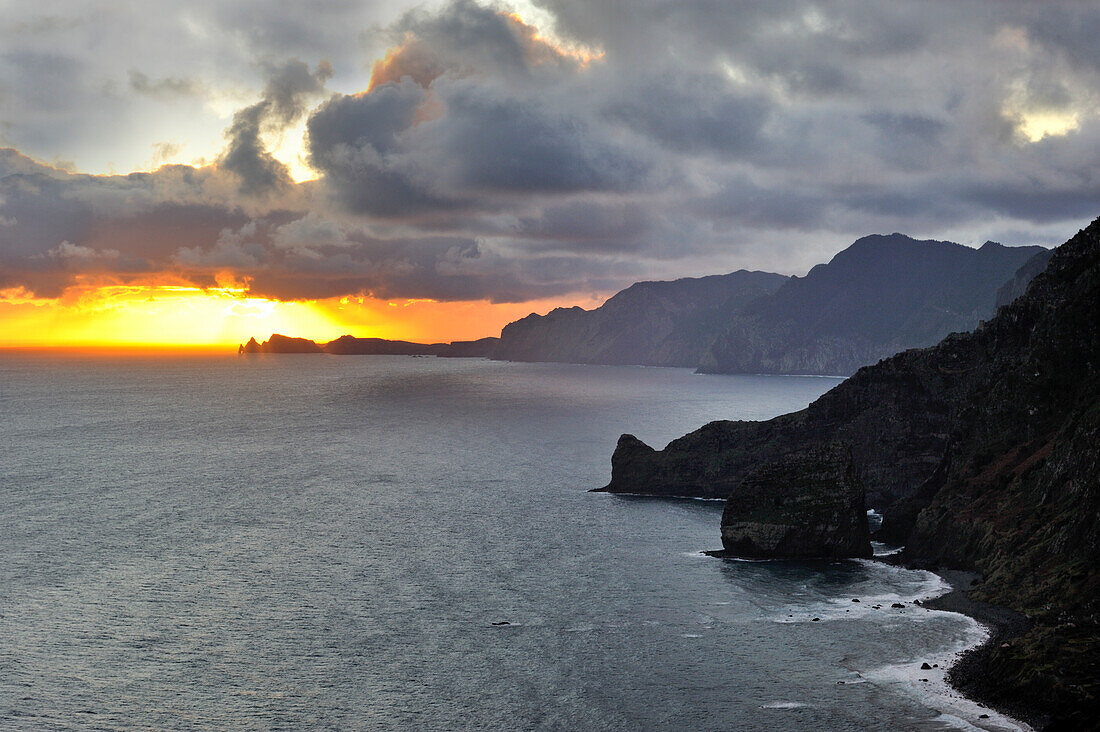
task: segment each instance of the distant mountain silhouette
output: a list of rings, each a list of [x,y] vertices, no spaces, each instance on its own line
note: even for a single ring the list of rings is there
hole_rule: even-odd
[[[375,338],[357,338],[347,334],[325,344],[318,344],[310,339],[289,337],[279,334],[274,334],[261,344],[253,338],[238,348],[238,354],[269,353],[298,354],[303,353],[326,353],[336,355],[429,355],[443,357],[488,357],[494,351],[499,339],[492,337],[471,341],[457,341],[449,343],[424,344]]]
[[[325,344],[276,334],[262,344],[253,339],[239,348],[240,353],[327,353],[343,355],[423,355],[492,357],[499,360],[694,367],[705,373],[802,373],[846,375],[905,349],[932,345],[951,332],[969,331],[993,314],[996,306],[1012,300],[1046,264],[1051,252],[1040,247],[1006,247],[989,241],[978,250],[944,241],[919,241],[900,234],[866,236],[801,278],[744,269],[725,275],[637,283],[617,293],[597,309],[557,308],[545,315],[532,314],[505,326],[499,338],[429,344],[345,335]]]
[[[1035,274],[1041,271],[1050,253],[1040,247],[1006,247],[989,241],[978,250],[946,241],[919,241],[897,233],[862,237],[827,263],[816,266],[804,277],[791,278],[771,296],[748,304],[709,347],[698,367],[706,373],[803,373],[849,375],[859,368],[906,349],[933,345],[949,333],[969,331],[994,314],[999,290],[1031,259],[1040,255],[1032,269],[1021,273],[1014,289],[1021,291]]]
[[[618,293],[598,308],[587,310],[577,307],[556,309],[544,316],[532,314],[503,328],[495,359],[517,361],[548,361],[599,364],[629,364],[694,367],[717,334],[737,312],[751,301],[775,291],[787,280],[785,276],[764,272],[740,270],[726,275],[637,283]]]

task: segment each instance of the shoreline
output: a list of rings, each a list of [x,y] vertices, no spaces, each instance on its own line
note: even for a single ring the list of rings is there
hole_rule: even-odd
[[[956,613],[970,618],[985,631],[985,639],[958,652],[953,663],[944,670],[943,680],[947,687],[974,704],[1035,730],[1042,730],[1050,721],[1049,715],[1024,705],[1006,705],[1001,700],[990,698],[980,684],[988,676],[983,666],[990,653],[1001,644],[1026,632],[1031,624],[1026,616],[1008,608],[970,598],[970,589],[981,579],[978,573],[966,570],[940,569],[930,571],[943,579],[950,588],[946,593],[920,602],[925,609]],[[906,569],[919,569],[900,561],[900,554],[875,557],[873,561]]]
[[[901,570],[923,572],[937,578],[943,584],[900,600],[909,609],[959,614],[969,621],[969,628],[959,645],[901,663],[889,663],[871,668],[851,668],[869,682],[886,687],[900,684],[924,706],[940,713],[940,720],[949,726],[990,731],[1019,730],[1043,730],[1051,721],[1050,716],[1030,706],[1006,704],[984,692],[980,684],[989,675],[983,664],[988,654],[1002,643],[1027,631],[1031,624],[1027,617],[1011,609],[974,599],[969,596],[970,588],[981,579],[977,572],[949,569],[931,570],[906,564],[898,551],[853,560]],[[708,557],[724,561],[753,562],[792,561],[781,559],[757,559],[734,556],[723,549],[695,551],[691,556]]]
[[[1049,716],[1025,705],[1008,705],[988,697],[981,685],[987,674],[983,666],[993,649],[1026,632],[1032,624],[1026,616],[1008,608],[970,598],[970,589],[981,579],[978,573],[962,570],[941,569],[934,571],[951,586],[950,592],[924,603],[927,608],[958,613],[971,618],[987,629],[989,637],[978,645],[963,651],[947,671],[945,678],[950,686],[968,698],[1039,730],[1049,723]]]

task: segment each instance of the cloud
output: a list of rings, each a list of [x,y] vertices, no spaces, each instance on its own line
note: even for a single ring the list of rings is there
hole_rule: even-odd
[[[304,62],[295,59],[269,69],[262,100],[237,112],[227,133],[227,148],[219,160],[219,167],[238,176],[242,192],[251,195],[270,192],[289,187],[291,180],[288,168],[268,151],[261,135],[266,132],[280,133],[305,113],[307,102],[323,94],[325,82],[333,75],[330,64],[320,63],[312,73]]]
[[[194,80],[182,77],[167,77],[154,80],[138,70],[129,70],[129,86],[135,93],[155,97],[195,97],[203,93],[202,84]]]
[[[1100,210],[1100,55],[1095,46],[1100,9],[1071,1],[1036,4],[1021,2],[936,4],[861,0],[778,0],[731,5],[702,0],[635,4],[627,14],[611,0],[539,0],[540,28],[497,6],[464,0],[413,8],[323,0],[303,24],[293,12],[257,2],[199,2],[154,16],[136,9],[150,33],[122,44],[111,8],[54,22],[20,19],[22,34],[0,29],[0,129],[17,147],[52,151],[39,159],[108,147],[111,139],[142,134],[141,160],[177,157],[181,148],[152,147],[165,139],[201,154],[178,120],[184,100],[224,144],[209,166],[170,165],[148,173],[79,176],[11,151],[0,151],[0,281],[51,294],[89,276],[129,282],[158,276],[209,284],[226,272],[259,295],[294,299],[370,293],[376,296],[507,301],[618,288],[636,279],[700,274],[748,267],[798,274],[866,233],[892,231],[978,243],[1007,231],[1020,243],[1061,241]],[[305,126],[302,154],[318,177],[296,184],[271,147]],[[94,33],[105,33],[128,52],[83,53]]]

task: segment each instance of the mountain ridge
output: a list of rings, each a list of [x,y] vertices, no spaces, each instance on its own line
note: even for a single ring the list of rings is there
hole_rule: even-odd
[[[997,292],[1031,259],[1044,250],[1040,247],[1008,247],[990,242],[977,249],[946,241],[920,240],[896,233],[862,237],[828,261],[813,267],[805,277],[792,278],[768,299],[760,299],[747,306],[711,344],[698,367],[703,373],[807,373],[846,375],[902,350],[932,345],[949,333],[970,330],[995,312]]]
[[[692,367],[703,373],[848,374],[904,349],[932,345],[950,332],[970,330],[995,311],[999,291],[1014,280],[1018,290],[1042,267],[1024,268],[1027,263],[1045,251],[1042,247],[1007,247],[990,241],[976,249],[952,242],[916,239],[898,233],[862,236],[827,262],[816,265],[803,278],[742,270],[725,275],[636,283],[615,294],[597,309],[557,308],[544,315],[532,314],[506,325],[493,357],[500,360]]]
[[[579,307],[554,309],[545,315],[531,314],[504,327],[494,358],[499,360],[694,367],[713,335],[731,313],[758,297],[772,292],[787,280],[785,276],[758,271],[739,270],[728,274],[663,281],[640,281],[617,293],[598,308],[586,310]]]

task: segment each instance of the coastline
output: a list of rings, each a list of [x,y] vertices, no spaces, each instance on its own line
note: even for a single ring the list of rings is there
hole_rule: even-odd
[[[922,572],[939,580],[938,586],[926,587],[918,594],[896,599],[910,611],[940,612],[960,615],[970,622],[959,645],[924,654],[900,663],[895,662],[869,667],[864,665],[847,667],[865,681],[912,695],[925,707],[939,712],[938,721],[952,728],[983,730],[987,732],[1031,732],[1044,729],[1052,720],[1049,715],[1023,704],[1007,704],[986,691],[983,683],[989,683],[989,671],[984,665],[989,653],[1005,642],[1027,631],[1031,622],[1023,615],[1008,608],[973,599],[969,596],[970,588],[980,580],[980,575],[971,571],[945,569],[933,571],[905,563],[899,550],[853,561],[901,570]],[[740,558],[724,550],[700,550],[691,555],[740,562],[780,562],[792,560]]]
[[[1021,704],[1006,704],[987,690],[988,674],[985,663],[995,648],[1027,631],[1031,622],[1022,614],[1008,608],[970,598],[970,589],[981,580],[978,573],[965,570],[941,569],[933,571],[951,588],[945,593],[920,602],[924,608],[963,615],[974,621],[983,631],[983,639],[957,652],[952,663],[942,670],[942,682],[964,699],[1026,729],[1041,730],[1050,722],[1049,716],[1034,708]],[[874,561],[909,569],[916,569],[901,560],[901,554],[874,557]]]
[[[950,687],[969,698],[1040,731],[1050,722],[1049,716],[1035,709],[1022,704],[1005,704],[1002,699],[994,699],[986,687],[989,678],[985,663],[990,657],[994,649],[1027,631],[1032,626],[1027,617],[1011,609],[970,598],[970,591],[973,585],[980,581],[980,575],[972,571],[942,569],[934,571],[952,587],[949,592],[924,603],[928,608],[967,615],[987,629],[988,635],[983,642],[962,652],[948,669],[945,678]]]

